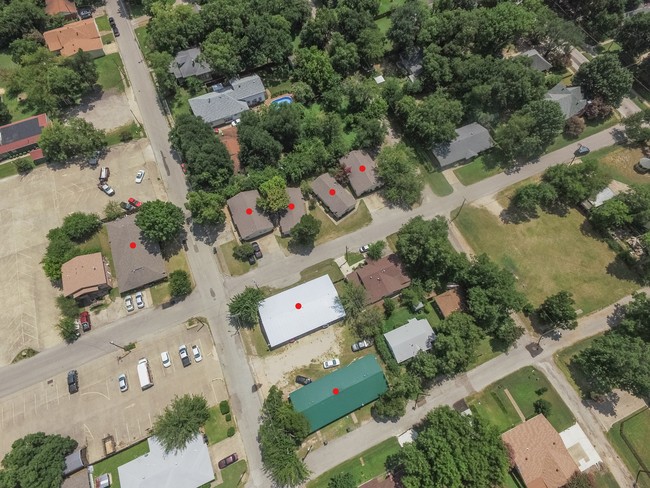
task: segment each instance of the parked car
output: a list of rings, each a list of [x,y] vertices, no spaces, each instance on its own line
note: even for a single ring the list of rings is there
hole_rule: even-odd
[[[337,358],[333,358],[335,359],[328,360],[323,363],[324,370],[325,369],[329,369],[340,365],[341,364],[339,359]]]
[[[92,9],[88,7],[83,7],[78,10],[79,17],[83,20],[88,19],[92,17]]]
[[[115,24],[114,24],[112,25],[111,25],[113,32],[113,33],[115,37],[119,37],[120,35],[119,30]]]
[[[580,145],[578,149],[574,152],[575,156],[582,156],[587,154],[591,151],[590,150],[587,146]]]
[[[312,380],[306,376],[298,375],[295,380],[296,382],[302,385],[306,385],[312,382]]]
[[[143,170],[139,170],[136,175],[135,180],[136,184],[138,184],[142,182],[144,178],[145,174],[145,171]]]
[[[254,242],[251,244],[254,252],[255,258],[259,260],[260,259],[264,256],[263,255],[259,245],[257,242]]]
[[[161,353],[161,357],[162,363],[165,368],[167,368],[171,366],[171,361],[168,351],[167,353],[166,351]]]
[[[78,374],[77,370],[72,370],[68,372],[67,380],[69,392],[71,394],[78,392],[79,388],[78,381]]]
[[[124,302],[127,312],[131,312],[134,311],[134,307],[132,298],[130,295],[125,297]]]
[[[119,388],[121,392],[124,392],[128,390],[128,387],[127,378],[125,374],[121,374],[120,376],[119,374],[118,380]]]
[[[187,349],[185,345],[181,345],[179,348],[179,355],[181,359],[183,366],[186,367],[190,365],[191,361],[188,355]]]
[[[248,257],[248,261],[250,265],[252,265],[256,263],[256,258],[254,254]]]
[[[143,296],[142,292],[137,292],[135,295],[136,304],[139,309],[144,308],[145,304],[144,303]]]
[[[361,350],[369,347],[372,345],[372,341],[370,339],[366,339],[366,340],[359,341],[353,344],[351,348],[353,352],[357,352]]]
[[[234,463],[238,460],[238,456],[235,452],[227,457],[219,461],[218,464],[219,468],[222,469]]]
[[[90,315],[88,311],[82,311],[79,318],[83,332],[87,332],[91,330],[91,324]]]
[[[120,207],[128,213],[131,213],[137,210],[134,206],[127,202],[120,202]]]
[[[131,196],[128,200],[128,204],[129,203],[135,207],[138,208],[142,205],[142,202],[139,201],[132,197]]]
[[[109,196],[113,196],[115,193],[115,192],[108,184],[104,183],[100,183],[98,186],[105,194]]]
[[[367,245],[364,245],[359,248],[359,252],[363,254],[364,253],[366,253],[369,249],[369,245],[365,244]]]
[[[191,347],[194,358],[197,363],[202,361],[203,358],[202,357],[199,347],[196,345],[192,345],[192,347]]]
[[[236,119],[231,122],[231,126],[233,126],[234,127],[239,125],[241,121],[241,119],[237,118],[239,119]]]
[[[115,25],[115,19],[113,17],[109,17],[108,20],[108,21],[112,28],[113,25]]]

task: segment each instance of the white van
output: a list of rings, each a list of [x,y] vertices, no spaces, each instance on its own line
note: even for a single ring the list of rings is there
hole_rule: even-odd
[[[142,390],[145,390],[153,386],[153,380],[151,372],[148,361],[145,357],[139,360],[137,367],[137,371]]]
[[[110,175],[110,171],[108,167],[102,167],[100,171],[99,180],[102,181],[107,181]]]

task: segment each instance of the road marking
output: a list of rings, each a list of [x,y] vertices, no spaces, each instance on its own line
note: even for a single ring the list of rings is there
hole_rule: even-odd
[[[125,407],[125,409],[128,409],[133,407],[137,404],[133,403]]]
[[[100,392],[84,392],[86,393],[82,393],[81,396],[88,395],[97,394],[102,396],[108,400],[110,400],[108,396]]]
[[[91,431],[89,427],[84,423],[84,428],[88,433],[92,440],[94,440],[94,436],[93,436]]]
[[[142,437],[142,430],[139,419],[136,419],[138,424],[138,426],[139,436]]]

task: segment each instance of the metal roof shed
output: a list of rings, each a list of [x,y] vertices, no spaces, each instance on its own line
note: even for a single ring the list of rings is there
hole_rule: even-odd
[[[387,384],[383,372],[374,355],[367,355],[336,371],[289,394],[289,398],[295,410],[304,414],[309,421],[311,433],[359,408],[373,401],[387,390]],[[336,388],[338,393],[333,393]]]

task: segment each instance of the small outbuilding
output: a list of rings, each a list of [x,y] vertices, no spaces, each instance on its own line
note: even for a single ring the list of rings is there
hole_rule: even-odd
[[[339,160],[340,164],[347,173],[350,184],[356,196],[358,197],[375,190],[382,185],[377,175],[377,166],[375,161],[366,151],[354,150]]]
[[[384,336],[393,355],[399,364],[417,355],[418,351],[423,351],[430,350],[436,338],[435,333],[426,319],[418,319],[412,318],[404,325],[384,334]]]
[[[639,172],[643,174],[650,172],[650,158],[644,157],[639,160],[639,162],[635,165],[635,169]]]
[[[320,199],[323,204],[335,218],[339,219],[354,209],[356,205],[356,200],[348,190],[343,187],[331,176],[327,173],[321,175],[311,183],[311,187],[316,196]]]
[[[280,231],[283,236],[289,236],[293,227],[297,224],[306,213],[305,203],[300,188],[287,187],[286,190],[290,201],[288,209],[280,216]]]
[[[273,231],[274,226],[270,219],[257,205],[257,201],[260,197],[258,190],[242,191],[228,200],[227,203],[233,222],[242,240],[250,240]]]
[[[434,300],[444,319],[447,318],[453,313],[463,310],[463,299],[458,289],[459,288],[452,288],[439,295],[435,296]]]

